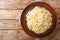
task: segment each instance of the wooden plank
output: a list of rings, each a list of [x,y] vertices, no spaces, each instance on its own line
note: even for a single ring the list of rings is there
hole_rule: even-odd
[[[13,1],[9,0],[0,0],[0,9],[24,9],[25,7],[33,2],[36,2],[37,0],[12,0]],[[59,0],[42,0],[43,3],[44,2],[45,2],[49,4],[54,8],[59,8],[60,6]],[[37,1],[42,1],[40,0],[39,0]]]
[[[0,30],[0,39],[3,40],[32,40],[35,39],[31,37],[26,33],[22,30]],[[43,38],[40,39],[42,40],[60,40],[60,30],[54,30],[50,35]]]
[[[18,16],[19,18],[23,10],[21,10],[17,9],[19,10],[0,10],[0,19],[18,19]],[[60,19],[60,8],[57,8],[55,9],[58,19]]]
[[[32,38],[26,34],[23,30],[21,30],[18,32],[15,30],[0,30],[0,40],[32,40]]]
[[[21,15],[23,10],[0,10],[0,19],[18,19]],[[55,11],[59,20],[60,17],[60,9],[55,9]]]
[[[60,15],[60,8],[56,8],[55,11],[57,15]]]
[[[60,30],[60,21],[59,24],[58,23],[55,29],[57,30]]]
[[[22,29],[21,26],[21,25],[18,20],[0,20],[0,29]]]
[[[15,30],[0,30],[0,40],[18,40],[17,33]]]
[[[31,40],[35,39],[26,34],[23,30],[19,30],[19,32],[18,32],[15,30],[0,30],[0,39],[3,40]],[[44,40],[60,40],[60,36],[59,38],[60,34],[60,30],[55,30],[56,31],[52,31],[54,32],[52,33],[48,36],[40,39]]]
[[[22,29],[21,26],[21,24],[19,23],[18,16],[19,18],[23,10],[0,10],[0,29]],[[59,19],[60,20],[60,10],[59,12],[60,9],[55,9],[56,13],[58,16],[58,21]],[[60,21],[59,21],[58,22],[56,29],[60,29]],[[7,20],[8,19],[14,19],[12,20]],[[2,19],[6,19],[6,20],[2,20]],[[16,19],[18,20],[13,20]]]
[[[11,0],[13,1],[9,0],[0,0],[0,9],[24,9],[25,7],[33,2],[40,1],[45,2],[49,4],[54,8],[59,8],[60,6],[59,0]]]
[[[47,2],[45,3],[49,4],[54,8],[60,8],[60,0],[43,0],[43,2]]]
[[[0,39],[3,40],[31,40],[35,39],[31,37],[22,30],[17,30],[19,31],[13,30],[0,30]],[[43,40],[60,40],[60,36],[59,38],[60,34],[60,30],[55,30],[48,36],[40,39]]]
[[[23,31],[25,30],[17,30],[18,35],[18,39],[21,40],[33,40],[33,38],[32,38],[27,34]]]
[[[22,29],[21,22],[20,24],[18,20],[0,20],[0,29]],[[58,30],[60,30],[60,20],[58,20],[56,28]]]
[[[60,40],[60,30],[54,30],[53,33],[52,32],[49,36],[42,38],[40,39],[42,40]],[[23,30],[21,31],[20,29],[20,34],[18,31],[19,35],[18,33],[19,40],[33,40],[34,38],[29,37]]]
[[[17,19],[18,15],[22,15],[21,14],[23,10],[0,10],[0,19]]]
[[[45,40],[60,40],[60,30],[55,30],[48,36],[40,39]]]
[[[55,9],[56,15],[57,13],[57,18],[60,19],[60,8],[56,8],[58,9]]]
[[[26,6],[35,1],[36,0],[0,0],[0,9],[24,9]]]

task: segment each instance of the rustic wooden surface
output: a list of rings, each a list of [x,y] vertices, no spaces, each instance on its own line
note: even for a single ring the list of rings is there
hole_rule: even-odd
[[[43,40],[60,40],[60,0],[0,0],[0,40],[33,40],[35,39],[31,37],[25,33],[21,26],[21,22],[20,24],[18,19],[22,13],[23,9],[28,5],[31,3],[38,1],[46,2],[46,3],[50,5],[54,8],[57,15],[57,21],[58,19],[57,24],[57,25],[54,31],[52,32],[54,33],[52,33],[48,36],[40,39]]]

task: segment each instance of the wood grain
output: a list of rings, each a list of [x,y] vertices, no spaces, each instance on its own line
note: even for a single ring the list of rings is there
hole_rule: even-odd
[[[17,19],[17,16],[20,15],[21,15],[22,11],[23,10],[0,10],[0,19]]]
[[[30,39],[31,40],[32,38],[26,34],[23,30],[21,30],[18,32],[15,30],[0,30],[0,40],[29,40]]]
[[[60,15],[60,8],[56,8],[55,11],[57,15]]]
[[[23,9],[28,5],[34,2],[36,2],[36,0],[11,0],[13,1],[9,0],[0,0],[0,9]],[[54,8],[60,8],[60,2],[59,4],[60,0],[41,0],[39,1],[45,2],[49,4]]]
[[[19,40],[33,40],[33,38],[32,38],[27,34],[23,31],[25,30],[17,30],[18,35],[17,35]]]
[[[60,0],[43,0],[43,2],[45,2],[50,5],[54,8],[60,8]]]
[[[0,30],[0,40],[18,40],[17,33],[15,30]]]
[[[0,10],[0,19],[18,19],[21,15],[23,10]],[[57,18],[60,19],[60,9],[56,8],[55,11],[57,15]]]
[[[56,8],[55,11],[57,15],[58,21],[60,18],[60,8]]]
[[[40,39],[42,40],[60,40],[60,31],[58,30],[54,30],[53,33],[52,32],[49,36],[42,38]],[[26,34],[25,32],[20,30],[20,34],[18,34],[19,36],[19,40],[33,40],[35,38],[32,38],[27,35]]]
[[[33,0],[0,0],[0,9],[23,9],[24,8],[31,3],[35,1]]]
[[[7,20],[0,20],[0,30],[5,29],[10,30],[8,29],[12,30],[10,29],[15,30],[19,29],[22,30],[21,22],[20,24],[19,21],[14,19],[15,20],[9,20],[11,19]],[[59,19],[56,27],[56,30],[60,30],[60,21]]]
[[[35,39],[31,37],[24,32],[22,28],[21,23],[19,23],[19,21],[22,22],[17,18],[21,18],[20,17],[24,8],[28,5],[32,3],[38,1],[36,0],[0,0],[0,40],[33,40]],[[37,0],[40,1],[45,2],[53,7],[57,15],[57,21],[58,19],[57,25],[54,31],[52,32],[54,33],[52,33],[48,36],[40,39],[43,40],[60,40],[60,0]]]
[[[35,38],[32,38],[28,35],[22,30],[0,30],[0,40],[33,40]],[[54,30],[53,33],[52,32],[49,36],[42,38],[40,39],[42,40],[60,40],[60,31],[58,30]]]
[[[0,20],[0,29],[21,29],[21,26],[18,20]]]
[[[60,40],[60,31],[59,30],[55,30],[48,36],[40,39],[45,40]]]

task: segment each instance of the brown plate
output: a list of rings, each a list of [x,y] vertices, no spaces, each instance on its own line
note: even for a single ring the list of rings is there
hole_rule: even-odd
[[[57,17],[53,8],[49,5],[43,2],[35,2],[31,4],[26,7],[22,13],[21,18],[21,24],[23,29],[26,33],[32,37],[39,38],[44,37],[48,35],[52,32],[53,32],[54,28],[56,27]],[[28,11],[35,7],[36,6],[43,7],[50,11],[52,15],[53,20],[52,18],[53,22],[52,20],[52,27],[45,32],[46,33],[37,34],[29,30],[27,26],[26,15]]]

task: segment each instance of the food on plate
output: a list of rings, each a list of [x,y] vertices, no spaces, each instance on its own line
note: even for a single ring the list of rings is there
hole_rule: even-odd
[[[26,15],[27,26],[29,30],[30,30],[37,34],[44,33],[45,32],[52,27],[52,15],[50,11],[43,7],[35,6],[32,10],[28,11],[28,13]]]

